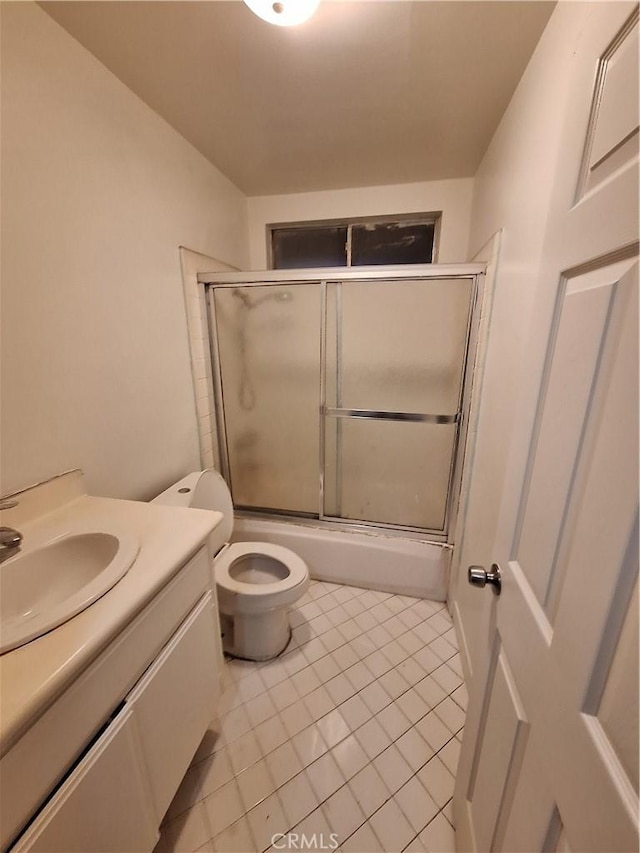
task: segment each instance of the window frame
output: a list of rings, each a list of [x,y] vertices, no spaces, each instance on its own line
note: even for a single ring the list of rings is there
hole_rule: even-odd
[[[443,211],[427,212],[372,216],[270,223],[266,224],[267,264],[267,270],[274,270],[273,235],[275,231],[284,229],[297,230],[304,230],[322,227],[347,227],[347,243],[345,249],[345,269],[358,269],[351,264],[352,229],[354,225],[381,224],[416,225],[434,225],[434,232],[431,264],[438,264],[439,246]],[[422,266],[427,262],[421,262]],[[344,268],[340,266],[335,269]]]

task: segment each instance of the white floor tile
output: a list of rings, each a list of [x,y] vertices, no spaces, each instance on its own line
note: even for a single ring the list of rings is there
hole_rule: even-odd
[[[405,734],[400,737],[396,743],[397,747],[407,762],[415,772],[420,768],[434,755],[435,751],[421,736],[415,728],[411,728]]]
[[[202,798],[201,789],[201,780],[203,772],[203,763],[190,767],[183,779],[180,785],[164,819],[167,822],[174,818],[192,806],[197,801]],[[223,781],[228,781],[229,777]]]
[[[363,659],[372,654],[376,650],[376,646],[366,634],[360,634],[351,641],[351,646],[359,659]]]
[[[393,638],[392,641],[383,646],[381,650],[394,667],[396,667],[407,657],[407,653],[403,647]]]
[[[293,686],[288,675],[286,675],[285,680],[281,682],[274,687],[270,689],[269,693],[274,704],[280,713],[286,708],[293,704],[300,699],[299,695]]]
[[[398,672],[406,680],[409,685],[413,686],[424,678],[425,673],[422,667],[411,657],[408,657],[398,665]]]
[[[300,773],[277,791],[290,828],[295,825],[318,806],[317,797],[304,773]]]
[[[417,835],[404,849],[403,853],[427,853],[425,846]]]
[[[349,735],[346,739],[342,741],[336,746],[331,751],[345,779],[349,780],[364,767],[369,763],[369,759],[354,735]]]
[[[432,674],[432,676],[447,694],[452,692],[461,684],[462,680],[446,663],[437,668]]]
[[[435,707],[438,703],[444,699],[447,695],[440,685],[434,680],[432,676],[428,676],[414,686],[416,691],[431,709]]]
[[[361,827],[345,842],[341,843],[340,850],[346,853],[381,853],[382,848],[378,839],[367,822]]]
[[[315,724],[302,730],[291,739],[294,747],[303,767],[306,767],[323,755],[328,751],[328,747],[322,736],[319,726]]]
[[[227,748],[227,753],[234,771],[237,774],[262,758],[262,755],[258,741],[253,732],[249,731],[239,738],[231,742]]]
[[[359,661],[358,662],[345,671],[345,675],[356,691],[360,691],[374,680],[374,676],[372,674],[363,662]]]
[[[200,764],[199,791],[200,798],[204,798],[232,779],[235,775],[225,748],[215,753]]]
[[[265,760],[269,769],[272,778],[277,788],[283,785],[299,772],[302,768],[302,764],[291,742],[288,741],[282,745],[268,755]]]
[[[344,671],[358,662],[359,658],[354,651],[349,645],[345,645],[335,650],[333,654],[334,659],[342,671]]]
[[[271,846],[273,842],[273,836],[279,833],[284,833],[290,828],[277,794],[274,793],[252,809],[247,816],[248,822],[255,845],[251,850],[262,851]]]
[[[414,776],[396,793],[395,799],[417,834],[435,817],[439,810],[438,806],[420,782],[418,778]]]
[[[349,727],[352,733],[365,722],[371,718],[372,712],[363,701],[360,695],[357,694],[352,697],[340,705],[340,712]]]
[[[321,807],[318,807],[299,823],[294,828],[292,832],[292,838],[294,833],[298,836],[300,847],[304,838],[309,839],[310,843],[317,846],[316,849],[330,850],[331,838],[331,829]]]
[[[443,762],[451,774],[455,777],[461,746],[460,742],[456,738],[452,738],[438,753],[438,756]]]
[[[344,785],[327,799],[322,808],[331,831],[337,834],[339,843],[345,840],[365,822],[365,816],[348,786]]]
[[[455,835],[454,830],[443,815],[439,814],[420,834],[420,839],[424,845],[427,853],[455,853],[456,849],[455,844]]]
[[[268,692],[263,692],[246,703],[246,710],[251,723],[251,728],[255,729],[259,724],[271,718],[277,713],[277,709],[274,704]]]
[[[308,662],[311,664],[326,655],[328,651],[322,642],[321,637],[313,637],[306,643],[305,643],[302,649],[304,655]]]
[[[409,688],[409,685],[402,677],[395,667],[380,677],[379,683],[389,695],[392,699],[396,699]]]
[[[369,758],[373,759],[391,743],[390,738],[374,717],[358,729],[356,733],[356,737]]]
[[[307,767],[305,772],[316,795],[320,804],[335,791],[344,784],[345,780],[333,756],[329,752]]]
[[[420,696],[415,689],[411,688],[397,698],[395,703],[410,721],[413,725],[426,714],[429,712],[429,707]]]
[[[169,822],[163,830],[163,834],[166,839],[166,853],[192,853],[208,841],[210,833],[202,803],[196,803],[193,807],[184,812],[175,819]]]
[[[438,757],[434,756],[418,773],[418,778],[431,796],[441,809],[446,804],[453,794],[455,780],[453,776]]]
[[[404,759],[397,748],[392,744],[373,760],[373,764],[391,794],[393,794],[412,777],[414,771]]]
[[[253,841],[247,820],[243,817],[237,821],[213,839],[212,847],[215,853],[249,853],[254,850]]]
[[[356,691],[344,674],[340,673],[326,683],[326,689],[336,705],[338,705],[353,696]]]
[[[289,735],[292,738],[300,731],[312,723],[313,721],[310,714],[302,700],[299,700],[292,705],[284,709],[281,713],[281,717],[283,724]]]
[[[329,654],[315,662],[312,667],[318,676],[321,683],[325,685],[329,681],[340,673],[340,668],[333,658],[331,654]]]
[[[442,661],[447,661],[457,654],[455,647],[442,637],[439,637],[430,644],[429,647],[436,655],[440,657]]]
[[[399,708],[395,702],[384,708],[377,714],[376,718],[389,736],[392,742],[396,740],[411,727],[411,723]]]
[[[239,705],[225,715],[222,726],[222,733],[226,741],[229,742],[248,731],[251,727],[251,721],[243,704]]]
[[[298,693],[302,698],[314,690],[319,687],[321,683],[319,677],[311,666],[307,666],[291,676],[291,682]]]
[[[433,710],[416,723],[415,729],[429,744],[435,753],[451,739],[452,734]]]
[[[370,824],[385,851],[401,851],[413,838],[414,832],[410,824],[394,800],[388,800],[370,819]]]
[[[362,660],[376,678],[378,678],[391,669],[393,664],[383,655],[381,651],[375,651]]]
[[[321,685],[304,697],[303,700],[313,720],[316,721],[335,708],[335,703],[323,685]]]
[[[213,837],[221,832],[243,815],[244,811],[238,788],[235,781],[231,781],[217,790],[203,801]]]
[[[442,702],[438,704],[434,710],[436,714],[453,734],[460,730],[464,724],[465,718],[464,712],[450,697],[446,697]]]
[[[257,726],[254,731],[263,755],[266,755],[288,740],[289,736],[279,716],[275,716]]]
[[[360,805],[366,817],[370,817],[390,796],[389,792],[373,765],[369,764],[361,771],[349,782],[349,786],[357,801]]]
[[[349,726],[339,710],[335,709],[318,721],[317,725],[325,742],[330,748],[336,745],[351,733]]]
[[[468,692],[465,685],[463,684],[451,693],[451,698],[466,712],[468,705]]]
[[[267,797],[273,791],[273,784],[269,774],[265,761],[262,760],[237,775],[236,780],[245,812],[247,811]]]
[[[370,684],[361,691],[359,695],[371,712],[372,714],[376,714],[390,703],[392,699],[383,687],[378,680]]]

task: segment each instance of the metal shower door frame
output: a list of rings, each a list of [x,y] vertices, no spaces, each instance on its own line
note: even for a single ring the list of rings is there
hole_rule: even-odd
[[[238,273],[200,273],[197,279],[205,286],[218,446],[221,472],[233,494],[233,488],[225,417],[220,355],[213,294],[216,289],[316,283],[320,288],[320,334],[319,377],[320,399],[319,414],[319,503],[317,516],[284,512],[267,508],[240,509],[243,513],[287,519],[298,517],[335,528],[352,529],[381,529],[390,535],[410,534],[433,541],[447,541],[449,532],[453,527],[457,505],[454,484],[459,483],[462,464],[462,448],[461,437],[466,431],[470,398],[470,379],[473,366],[472,356],[479,320],[477,306],[483,284],[485,268],[484,264],[445,265],[426,265],[285,270]],[[326,406],[327,374],[327,284],[336,284],[336,403],[342,404],[341,385],[342,340],[341,315],[341,284],[351,282],[453,279],[452,278],[472,279],[472,287],[457,407],[455,414],[428,414],[343,408]],[[447,489],[443,529],[433,529],[346,518],[325,513],[326,418],[337,418],[337,450],[340,450],[341,419],[382,420],[456,425]],[[336,477],[340,476],[340,455],[338,451],[336,457],[337,468]]]

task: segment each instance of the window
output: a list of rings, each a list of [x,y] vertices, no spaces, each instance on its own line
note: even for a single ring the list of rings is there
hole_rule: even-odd
[[[324,222],[309,224],[278,224],[269,226],[270,250],[270,268],[275,269],[284,269],[392,264],[421,264],[434,262],[440,214],[431,213],[418,216],[338,222]]]

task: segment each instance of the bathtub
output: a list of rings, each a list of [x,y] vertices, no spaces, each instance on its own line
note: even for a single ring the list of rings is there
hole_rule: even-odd
[[[291,549],[305,560],[314,579],[441,601],[445,602],[452,546],[374,533],[365,533],[321,528],[310,523],[288,522],[236,517],[232,542],[259,541],[282,545]]]

